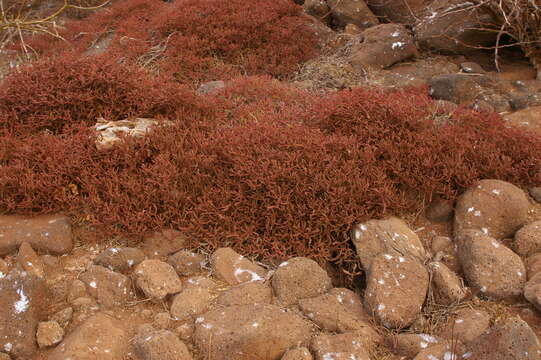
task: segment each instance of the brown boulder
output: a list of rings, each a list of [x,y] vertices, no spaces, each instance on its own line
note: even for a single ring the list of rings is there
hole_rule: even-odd
[[[355,46],[349,63],[356,69],[360,71],[370,68],[383,69],[397,63],[414,57],[418,54],[413,37],[407,29],[403,25],[395,24],[381,24],[365,30],[362,34],[364,40]]]
[[[310,259],[302,257],[297,257],[282,263],[275,272],[271,280],[272,287],[276,296],[281,303],[285,305],[291,305],[296,303],[301,299],[317,296],[326,292],[332,288],[331,280],[326,271],[319,266],[316,262]]]
[[[366,4],[371,8],[375,15],[386,20],[387,22],[396,23],[413,24],[417,19],[417,18],[433,0],[417,0],[399,1],[377,0],[368,0]]]
[[[538,309],[541,310],[541,273],[537,273],[530,278],[526,283],[524,287],[524,297]]]
[[[28,242],[35,250],[46,253],[63,254],[70,252],[73,247],[73,243],[71,226],[67,217],[60,215],[46,215],[34,217],[28,217],[5,215],[0,215],[0,255],[4,255],[13,252],[24,242]]]
[[[101,253],[94,259],[94,263],[102,266],[114,271],[124,273],[130,272],[133,268],[135,266],[142,262],[145,258],[145,254],[139,249],[127,247],[113,247],[107,249]]]
[[[541,251],[541,221],[536,221],[526,225],[521,228],[516,232],[512,246],[514,251],[521,256],[527,256]]]
[[[311,342],[310,347],[315,356],[314,360],[326,360],[330,359],[339,360],[346,360],[350,359],[363,360],[370,360],[368,349],[364,342],[364,337],[356,333],[344,333],[346,334],[330,335],[318,335]]]
[[[2,259],[0,257],[0,279],[4,278],[8,273],[9,271],[9,267],[7,263]]]
[[[504,116],[504,120],[505,120],[507,124],[524,129],[524,128],[532,132],[537,135],[541,135],[541,106],[532,106],[525,109],[520,110]],[[541,189],[538,187],[530,189],[530,193],[536,201],[541,202]]]
[[[253,263],[249,260],[240,255],[230,248],[221,248],[214,252],[211,258],[211,265],[213,273],[219,279],[224,281],[230,285],[237,285],[244,282],[265,280],[268,272],[260,266]]]
[[[198,254],[186,250],[182,250],[174,254],[169,257],[167,262],[172,266],[180,276],[191,276],[201,272],[206,264],[206,259],[204,255]]]
[[[443,75],[434,76],[428,83],[430,89],[429,92],[433,99],[449,101],[456,104],[472,103],[477,99],[478,94],[482,92],[484,83],[481,80],[489,81],[487,77],[472,77],[471,75],[461,74],[445,74]]]
[[[309,323],[293,312],[287,312],[278,307],[271,305],[252,305],[234,306],[213,310],[197,318],[195,327],[194,342],[200,352],[215,360],[251,360],[256,358],[260,360],[279,360],[285,351],[293,347],[306,345],[312,336],[312,327]]]
[[[45,276],[44,265],[41,259],[32,248],[30,244],[24,241],[19,248],[17,259],[18,262],[26,272],[37,277],[42,278]]]
[[[520,257],[500,242],[495,239],[476,230],[464,230],[458,240],[459,244],[458,249],[458,254],[467,283],[472,287],[478,290],[487,297],[495,299],[503,299],[517,296],[521,294],[524,285],[526,281],[526,269]]]
[[[174,294],[180,292],[182,288],[182,284],[175,270],[168,264],[159,260],[146,260],[137,265],[134,272],[136,285],[142,290],[147,297],[156,300],[161,300],[170,294]]]
[[[302,299],[299,302],[299,306],[303,314],[325,331],[336,332],[345,332],[364,329],[371,330],[370,317],[364,310],[360,297],[348,289],[341,289],[335,288],[328,293],[314,298]]]
[[[510,359],[517,360],[537,360],[541,359],[541,350],[537,336],[527,323],[519,318],[509,318],[495,325],[472,342],[468,347],[468,360],[506,360]]]
[[[334,25],[342,28],[349,24],[353,24],[362,29],[365,29],[380,23],[377,18],[371,11],[363,0],[326,0],[331,9],[332,21]]]
[[[227,290],[220,295],[217,300],[217,303],[223,306],[258,304],[270,304],[272,299],[272,289],[268,282],[255,281],[238,285]]]
[[[415,356],[414,360],[433,360],[437,359],[446,360],[451,360],[468,359],[468,356],[466,354],[464,345],[458,342],[454,341],[452,343],[446,342],[441,343],[430,346],[420,352]]]
[[[166,229],[161,231],[153,233],[145,237],[141,246],[141,249],[148,258],[155,259],[163,258],[179,251],[188,245],[188,240],[183,233],[175,230]]]
[[[73,314],[73,308],[71,307],[67,307],[55,313],[50,316],[48,320],[56,322],[63,328],[64,328],[68,325],[72,318]]]
[[[49,360],[94,360],[98,359],[103,360],[124,360],[128,347],[128,337],[118,321],[102,313],[99,313],[86,320],[68,335],[60,345],[50,352],[47,358]]]
[[[417,41],[423,49],[444,53],[462,54],[477,51],[479,47],[493,45],[496,39],[496,32],[492,31],[483,31],[478,29],[489,27],[492,22],[492,19],[489,13],[479,6],[473,7],[472,3],[462,2],[459,0],[442,0],[440,1],[433,1],[424,12],[426,15],[416,22],[414,29]]]
[[[527,216],[530,206],[526,194],[519,188],[509,183],[498,180],[481,180],[460,196],[457,202],[455,210],[454,230],[455,236],[459,235],[462,230],[469,229],[477,229],[494,238],[499,240],[508,237],[512,237],[518,229],[527,222]]]
[[[174,296],[170,310],[171,315],[178,320],[184,320],[190,316],[199,315],[208,309],[212,301],[215,297],[208,289],[200,287],[191,287],[185,289],[178,294]]]
[[[525,260],[525,264],[526,266],[528,279],[532,278],[534,276],[538,273],[541,272],[541,252],[534,254],[530,256]]]
[[[362,265],[365,270],[369,269],[372,261],[375,257],[383,253],[395,256],[401,256],[414,258],[423,263],[429,257],[423,245],[418,236],[409,228],[405,222],[395,217],[383,220],[371,220],[365,223],[355,225],[353,229],[353,242]]]
[[[54,321],[48,321],[46,322],[40,322],[38,325],[36,337],[38,345],[40,348],[52,346],[58,344],[63,339],[64,335],[64,331],[58,323]]]
[[[450,317],[440,333],[440,336],[446,339],[453,340],[457,340],[467,345],[486,331],[490,325],[490,315],[486,312],[482,310],[472,309],[467,308],[457,311],[456,315]]]
[[[14,269],[6,276],[0,280],[0,349],[9,354],[16,359],[20,359],[25,360],[30,358],[36,350],[36,333],[38,322],[44,318],[43,314],[48,296],[47,288],[43,279],[28,274]]]
[[[426,210],[426,218],[431,221],[436,222],[444,222],[452,219],[453,214],[454,210],[454,205],[453,201],[444,199],[438,197],[432,201],[429,205]]]
[[[299,347],[301,348],[297,348],[289,350],[282,356],[281,360],[313,360],[313,358],[308,349],[304,347]]]
[[[428,265],[431,273],[433,295],[435,300],[438,304],[447,305],[458,303],[464,299],[467,295],[467,293],[463,286],[461,279],[442,262],[433,262]]]
[[[134,346],[135,352],[141,360],[152,360],[156,359],[163,360],[192,360],[192,357],[187,347],[176,335],[169,331],[165,330],[158,330],[156,331],[140,334],[134,339]]]
[[[427,293],[429,282],[429,276],[425,267],[416,261],[404,257],[381,254],[374,259],[367,275],[367,287],[365,293],[364,303],[367,310],[384,326],[388,328],[403,328],[412,324],[421,311]]]
[[[329,24],[331,20],[331,12],[329,6],[325,0],[306,0],[303,5],[303,8],[306,13],[314,17],[327,24]]]
[[[87,271],[80,275],[79,279],[85,283],[87,292],[96,299],[98,303],[106,307],[122,306],[127,301],[130,295],[131,282],[125,275],[112,271],[104,267],[96,265],[91,265]]]
[[[389,336],[386,341],[388,345],[397,355],[404,356],[408,358],[413,358],[420,352],[436,344],[440,343],[441,339],[437,337],[427,334],[403,333]]]
[[[532,198],[539,203],[541,203],[541,187],[533,187],[529,189],[529,193]],[[541,113],[541,105],[539,108],[539,112]],[[540,127],[540,132],[541,130],[541,125]]]

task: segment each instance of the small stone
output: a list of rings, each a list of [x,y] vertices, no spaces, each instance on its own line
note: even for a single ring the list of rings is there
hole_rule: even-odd
[[[541,187],[533,187],[529,189],[529,193],[532,198],[539,203],[541,203]]]
[[[137,336],[134,340],[134,346],[135,352],[141,360],[152,360],[156,359],[163,360],[191,360],[192,356],[184,343],[172,332],[165,330],[157,330],[151,333]]]
[[[299,307],[305,316],[315,323],[323,330],[333,332],[345,332],[366,329],[367,332],[371,330],[375,333],[370,325],[371,317],[364,311],[360,297],[348,289],[340,289],[336,288],[327,293],[314,298],[301,299],[299,302]]]
[[[282,356],[281,360],[313,360],[313,358],[309,350],[305,347],[299,347],[301,348],[297,348],[289,350]]]
[[[305,0],[303,6],[304,11],[308,14],[327,24],[330,23],[331,18],[330,14],[330,10],[329,6],[325,0]]]
[[[528,279],[529,279],[536,275],[536,274],[541,272],[541,252],[533,254],[526,259],[525,264],[527,269],[527,273]]]
[[[475,230],[464,230],[457,240],[459,244],[458,249],[458,254],[467,283],[473,288],[480,291],[481,294],[492,299],[503,299],[516,297],[522,294],[522,290],[526,281],[526,269],[520,257],[496,239]]]
[[[17,258],[18,262],[26,272],[31,274],[40,278],[44,278],[45,274],[44,269],[44,265],[41,259],[32,248],[29,243],[23,242],[19,248],[19,252]]]
[[[155,300],[161,300],[170,294],[174,294],[180,292],[182,288],[181,282],[175,270],[168,264],[159,260],[146,260],[137,265],[134,272],[136,284],[145,294],[149,298]]]
[[[208,309],[214,296],[207,288],[193,287],[185,289],[174,297],[171,307],[170,312],[173,317],[178,320],[185,320],[187,317],[199,315]]]
[[[420,352],[429,347],[441,342],[441,339],[432,335],[423,333],[418,334],[410,333],[412,334],[404,333],[389,336],[386,341],[388,345],[397,355],[404,356],[408,358],[413,358]]]
[[[191,340],[194,332],[194,326],[192,322],[188,323],[185,323],[178,326],[175,330],[176,334],[180,337],[180,339],[187,341]]]
[[[332,18],[334,25],[344,28],[348,24],[354,24],[360,28],[365,29],[380,23],[377,18],[368,7],[364,1],[356,0],[327,0],[327,3],[331,10]]]
[[[265,280],[268,272],[260,266],[253,263],[247,259],[240,255],[230,248],[221,248],[214,252],[211,258],[211,265],[213,273],[217,278],[224,281],[230,285],[237,285],[244,282]]]
[[[216,291],[220,287],[219,284],[212,280],[211,278],[203,276],[195,276],[184,280],[183,283],[183,287],[185,288],[196,287],[205,288],[212,291]]]
[[[95,263],[116,272],[126,273],[131,271],[133,267],[137,265],[145,259],[145,254],[139,249],[127,247],[113,247],[107,249],[98,255],[94,260]]]
[[[431,221],[436,222],[444,222],[452,219],[454,210],[454,205],[452,201],[444,199],[438,197],[438,198],[434,199],[427,208],[426,213],[426,218]]]
[[[73,309],[72,307],[69,307],[57,312],[49,317],[49,320],[57,322],[60,326],[64,328],[68,325],[72,318],[73,314]]]
[[[537,273],[530,278],[526,283],[524,287],[524,297],[531,303],[539,310],[541,310],[541,273]]]
[[[440,252],[445,252],[449,251],[453,249],[454,245],[453,241],[448,237],[444,236],[435,236],[432,240],[431,247],[432,253],[436,254]]]
[[[445,265],[441,262],[431,262],[428,266],[431,272],[433,294],[437,303],[444,305],[450,305],[458,303],[464,299],[467,295],[460,278]]]
[[[402,61],[416,57],[418,53],[413,36],[409,30],[402,24],[381,24],[372,27],[362,32],[363,41],[353,45],[352,53],[349,59],[351,66],[358,71],[364,71],[368,69],[384,69]]]
[[[39,322],[37,330],[37,335],[36,335],[38,346],[41,348],[52,346],[58,344],[63,339],[64,335],[64,331],[60,325],[55,321],[49,321],[45,322]]]
[[[54,348],[47,358],[49,360],[65,360],[69,359],[84,360],[116,360],[123,359],[128,349],[128,337],[120,322],[102,313],[99,313],[87,319],[80,325],[65,337],[62,343]]]
[[[71,282],[71,284],[68,293],[68,302],[72,304],[74,300],[82,297],[86,297],[89,295],[86,289],[86,287],[85,283],[80,280],[76,279]]]
[[[429,283],[429,275],[424,266],[415,260],[399,256],[394,256],[387,254],[381,254],[374,259],[367,275],[367,287],[365,292],[364,303],[368,312],[374,316],[379,323],[388,328],[404,328],[412,324],[420,313],[426,297]]]
[[[251,305],[234,306],[214,309],[196,318],[195,325],[194,342],[200,353],[214,360],[229,360],[252,359],[268,360],[279,359],[289,348],[303,346],[307,344],[312,335],[313,328],[308,322],[294,312],[285,310],[274,305],[259,304]]]
[[[456,315],[450,317],[440,334],[444,338],[451,340],[457,340],[467,345],[487,330],[490,324],[490,316],[486,311],[474,309],[464,309],[457,311]]]
[[[184,234],[178,231],[169,229],[166,229],[159,232],[156,232],[144,238],[141,247],[142,250],[148,258],[155,259],[161,259],[179,251],[188,245],[188,240]]]
[[[79,279],[85,283],[87,292],[98,301],[98,303],[106,307],[122,306],[128,299],[130,295],[130,279],[124,275],[110,270],[104,267],[96,265],[91,265],[87,271],[80,275]]]
[[[0,215],[0,255],[8,254],[14,251],[24,242],[28,242],[34,250],[45,253],[62,254],[69,253],[73,248],[72,229],[67,217],[60,215],[45,215],[34,217],[29,217],[6,215]]]
[[[498,240],[505,238],[514,236],[515,232],[528,222],[528,213],[530,206],[527,196],[521,189],[509,183],[498,180],[481,180],[471,187],[463,194],[458,198],[455,210],[454,229],[455,236],[459,235],[463,230],[474,229],[478,230]]]
[[[2,259],[0,257],[0,279],[4,278],[8,273],[9,271],[9,267],[7,263]]]
[[[482,67],[478,64],[473,62],[464,62],[460,64],[460,66],[461,70],[466,73],[477,74],[482,74],[486,73]]]
[[[168,329],[171,324],[172,320],[170,314],[167,312],[160,312],[155,315],[154,318],[153,324],[154,328],[159,329]]]
[[[285,305],[291,305],[297,303],[300,299],[313,297],[324,293],[328,291],[332,288],[331,280],[326,271],[319,266],[316,262],[310,259],[302,257],[298,257],[289,260],[281,264],[275,272],[271,280],[272,287],[276,296],[281,303]]]
[[[312,341],[310,347],[315,356],[315,360],[326,360],[330,358],[328,354],[337,354],[337,356],[330,357],[332,359],[342,359],[371,360],[366,346],[363,341],[363,337],[353,333],[345,333],[347,334],[329,335],[317,335]]]
[[[541,251],[541,221],[535,221],[524,226],[517,231],[514,237],[514,241],[512,245],[513,250],[520,256],[527,256]]]
[[[167,262],[172,266],[180,276],[191,276],[201,272],[206,264],[206,260],[205,256],[198,254],[186,250],[182,250],[170,256]]]
[[[538,339],[534,331],[521,318],[509,318],[495,325],[473,341],[468,347],[468,352],[472,355],[468,356],[468,360],[505,360],[509,359],[518,360],[537,360],[541,359],[541,350]]]
[[[466,351],[464,345],[457,341],[453,341],[452,343],[446,342],[432,345],[425,349],[419,352],[414,358],[414,360],[433,360],[437,359],[446,360],[457,360],[468,359],[468,356],[464,357]]]
[[[36,331],[39,320],[43,319],[46,308],[49,295],[45,280],[27,273],[14,268],[11,272],[0,280],[0,349],[8,353],[16,359],[31,359],[36,350]]]
[[[375,257],[381,254],[387,254],[395,256],[403,256],[416,259],[422,263],[429,257],[424,247],[417,234],[411,230],[405,222],[395,217],[382,220],[371,220],[365,223],[355,225],[353,229],[353,240],[358,256],[363,267],[367,272],[370,267],[371,263]]]
[[[256,304],[270,304],[272,299],[272,289],[268,282],[255,281],[241,284],[224,291],[217,299],[217,303],[224,306],[226,306]]]

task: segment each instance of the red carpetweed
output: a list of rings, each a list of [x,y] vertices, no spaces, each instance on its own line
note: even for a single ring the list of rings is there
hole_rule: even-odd
[[[110,37],[104,46],[109,57],[125,63],[139,64],[152,69],[183,83],[195,84],[212,80],[225,80],[241,75],[267,74],[282,78],[297,69],[298,65],[317,54],[317,40],[308,20],[302,13],[302,9],[289,0],[256,0],[248,2],[244,0],[177,0],[171,3],[166,3],[160,0],[121,0],[83,20],[69,22],[61,35],[68,41],[56,40],[51,47],[51,38],[39,37],[30,42],[33,48],[44,54],[59,54],[66,49],[82,54],[105,38]]]
[[[165,227],[181,229],[194,240],[194,246],[204,243],[210,248],[231,246],[240,252],[269,260],[301,255],[346,264],[356,261],[349,240],[349,229],[356,222],[391,214],[398,215],[419,209],[436,193],[451,198],[479,178],[500,178],[522,186],[541,182],[541,140],[523,131],[507,127],[498,115],[461,109],[444,124],[434,125],[430,101],[425,88],[394,91],[358,89],[317,96],[268,78],[242,78],[231,81],[223,92],[203,99],[184,87],[142,72],[135,72],[113,62],[91,66],[87,61],[58,60],[36,64],[10,76],[0,87],[1,109],[3,129],[0,145],[0,213],[34,214],[63,211],[112,235],[138,235]],[[88,128],[99,114],[114,120],[127,116],[159,116],[174,121],[174,126],[158,129],[143,139],[128,139],[122,145],[106,151],[95,150],[93,134]]]

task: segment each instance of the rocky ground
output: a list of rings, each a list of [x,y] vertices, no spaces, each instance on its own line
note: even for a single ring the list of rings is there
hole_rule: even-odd
[[[251,261],[227,247],[208,253],[186,248],[186,239],[180,232],[170,229],[148,235],[136,248],[124,239],[101,239],[101,245],[89,245],[82,228],[72,225],[63,215],[50,215],[33,218],[0,216],[0,287],[1,291],[0,338],[1,359],[137,359],[142,360],[225,359],[373,359],[457,360],[463,359],[540,359],[541,305],[541,189],[531,189],[528,193],[508,183],[496,180],[483,180],[462,194],[456,203],[435,200],[425,213],[409,219],[390,218],[357,224],[352,230],[353,245],[366,272],[352,289],[344,288],[343,277],[329,264],[319,264],[307,258],[288,259],[277,266]]]
[[[183,233],[170,229],[147,235],[139,245],[122,238],[93,239],[87,230],[60,214],[32,218],[0,215],[0,359],[104,360],[265,359],[368,360],[400,359],[429,360],[541,360],[541,233],[541,188],[523,189],[498,180],[483,180],[463,193],[455,203],[436,199],[424,213],[404,218],[375,219],[354,226],[350,236],[365,274],[353,277],[330,264],[319,264],[307,258],[284,259],[281,264],[263,264],[243,257],[228,247],[209,253],[202,248],[188,249]],[[303,65],[291,80],[293,85],[314,91],[328,91],[366,85],[392,87],[427,85],[438,104],[450,111],[461,105],[501,113],[510,125],[526,127],[541,134],[541,86],[536,69],[518,51],[504,51],[497,70],[491,53],[477,50],[494,40],[494,34],[481,34],[475,29],[482,13],[473,18],[460,11],[464,4],[441,0],[428,7],[421,1],[412,1],[409,8],[395,2],[348,0],[307,0],[302,3],[327,50],[323,55]],[[138,119],[121,122],[98,121],[96,128],[102,135],[97,145],[106,148],[117,143],[119,131],[141,137],[154,120]],[[227,85],[218,81],[202,85],[197,92],[203,96]],[[14,53],[4,53],[0,58],[0,70],[16,66]]]

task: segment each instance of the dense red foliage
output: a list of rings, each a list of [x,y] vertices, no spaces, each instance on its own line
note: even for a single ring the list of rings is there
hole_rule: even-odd
[[[53,47],[49,38],[34,39],[31,47],[46,53],[57,52],[61,49],[67,48],[79,54],[110,35],[112,40],[105,45],[108,56],[124,62],[143,64],[183,83],[196,83],[213,80],[226,79],[241,75],[267,74],[279,77],[284,76],[295,70],[299,64],[317,54],[315,33],[308,27],[309,21],[303,17],[301,8],[289,0],[256,0],[252,1],[238,0],[177,0],[171,3],[166,3],[160,0],[126,0],[116,2],[109,8],[98,12],[85,20],[69,23],[62,35],[69,42],[57,41]]]
[[[340,262],[355,261],[347,235],[352,224],[369,218],[419,209],[434,193],[452,197],[479,178],[498,178],[522,185],[541,183],[541,140],[515,129],[507,128],[498,115],[464,110],[456,111],[447,124],[436,126],[432,120],[431,101],[423,89],[385,92],[368,89],[344,90],[320,98],[266,78],[244,78],[231,82],[225,91],[215,96],[198,97],[182,86],[107,62],[57,60],[36,64],[10,76],[0,87],[0,110],[0,213],[39,213],[63,211],[93,224],[111,234],[139,234],[166,226],[182,229],[196,240],[212,248],[229,245],[243,253],[268,259],[299,255]],[[175,120],[175,126],[157,130],[145,139],[129,140],[122,146],[106,151],[97,151],[88,126],[100,115],[113,119],[129,116],[160,116]]]
[[[35,133],[46,129],[54,133],[60,132],[73,125],[84,123],[88,125],[96,123],[96,119],[101,116],[110,120],[119,120],[130,116],[149,117],[174,117],[196,101],[195,94],[184,87],[157,77],[151,77],[135,66],[119,66],[114,61],[103,58],[98,61],[93,58],[78,58],[73,55],[51,60],[45,59],[34,63],[22,71],[13,73],[3,81],[0,91],[0,129],[9,130],[18,134]]]

